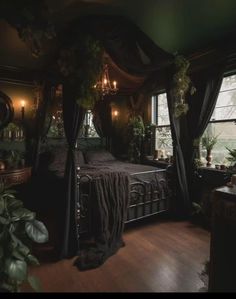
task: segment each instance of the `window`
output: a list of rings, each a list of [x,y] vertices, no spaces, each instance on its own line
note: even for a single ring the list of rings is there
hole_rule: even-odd
[[[92,119],[93,117],[92,112],[91,110],[87,110],[85,116],[81,132],[79,133],[81,134],[80,137],[88,137],[86,138],[93,137],[99,137],[94,126]]]
[[[224,164],[229,165],[229,164],[226,158],[229,152],[228,152],[227,148],[234,149],[236,148],[236,75],[231,75],[233,76],[228,76],[223,79],[222,84],[217,101],[215,108],[213,112],[205,133],[206,133],[210,136],[217,136],[217,142],[213,148],[212,153],[212,164]],[[204,159],[206,156],[206,150],[201,147],[201,155]]]
[[[152,124],[156,125],[155,130],[155,150],[159,150],[162,151],[164,158],[168,158],[168,155],[173,155],[172,140],[170,126],[169,114],[167,100],[167,95],[166,93],[163,93],[152,96],[151,103],[151,120]]]

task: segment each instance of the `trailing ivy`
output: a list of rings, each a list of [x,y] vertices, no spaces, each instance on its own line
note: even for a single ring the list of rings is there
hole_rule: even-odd
[[[188,104],[186,102],[185,97],[188,91],[189,91],[192,96],[194,94],[196,90],[194,86],[193,86],[190,78],[187,74],[190,64],[188,60],[184,57],[180,55],[177,55],[174,62],[176,71],[173,77],[173,81],[172,94],[174,98],[175,103],[174,108],[174,114],[176,118],[177,118],[187,113],[189,108]]]
[[[50,19],[49,15],[49,11],[44,1],[26,0],[17,1],[13,0],[0,0],[0,18],[4,19],[12,26],[16,29],[18,33],[20,38],[24,41],[29,48],[33,56],[38,57],[43,54],[43,43],[48,40],[54,38],[56,35],[54,27]]]
[[[76,92],[76,99],[79,105],[88,109],[92,109],[95,103],[98,98],[98,94],[94,86],[102,72],[103,60],[103,56],[104,50],[100,41],[88,34],[84,33],[80,33],[75,37],[76,42],[71,45],[61,49],[60,54],[58,61],[58,65],[61,73],[69,84],[75,88]]]

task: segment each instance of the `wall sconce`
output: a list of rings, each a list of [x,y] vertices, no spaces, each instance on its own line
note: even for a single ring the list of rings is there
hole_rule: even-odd
[[[113,110],[113,114],[112,112],[113,116],[113,120],[117,120],[119,115],[119,111],[117,109]]]
[[[22,122],[24,120],[25,112],[25,100],[21,100],[21,114]]]

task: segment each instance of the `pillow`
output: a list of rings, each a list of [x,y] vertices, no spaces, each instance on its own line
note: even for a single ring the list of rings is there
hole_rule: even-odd
[[[102,162],[115,161],[116,159],[110,152],[103,150],[101,151],[89,151],[85,153],[85,158],[87,163],[90,164],[100,163]]]

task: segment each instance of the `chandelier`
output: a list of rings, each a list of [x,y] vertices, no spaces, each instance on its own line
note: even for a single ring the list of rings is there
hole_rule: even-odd
[[[108,64],[104,64],[102,74],[99,80],[94,86],[98,91],[100,93],[104,96],[105,95],[109,95],[107,94],[114,95],[118,90],[117,85],[117,81],[113,81],[112,84],[109,77],[108,66]]]

